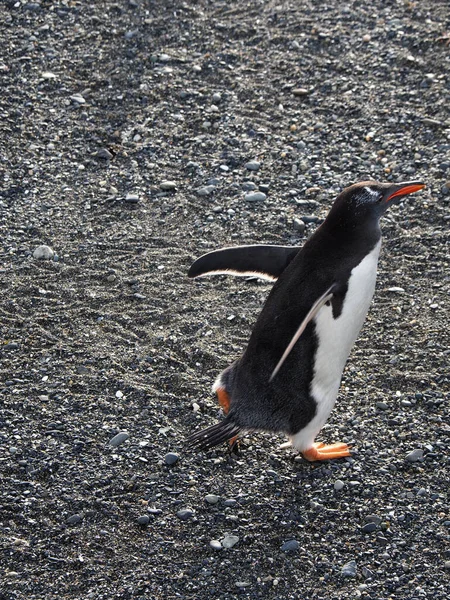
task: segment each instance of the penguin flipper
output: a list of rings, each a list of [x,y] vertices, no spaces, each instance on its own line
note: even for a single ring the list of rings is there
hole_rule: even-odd
[[[316,300],[297,330],[271,375],[269,381],[272,381],[278,372],[294,346],[309,323],[312,320],[322,307],[325,304],[332,299],[335,287],[334,283]]]
[[[192,434],[185,442],[197,450],[207,450],[219,445],[239,435],[241,429],[230,420],[227,417],[226,419],[212,426]]]
[[[203,255],[192,264],[188,272],[188,277],[193,278],[208,274],[230,274],[240,276],[255,276],[273,281],[277,279],[299,251],[300,247],[269,245],[245,245],[213,251]]]

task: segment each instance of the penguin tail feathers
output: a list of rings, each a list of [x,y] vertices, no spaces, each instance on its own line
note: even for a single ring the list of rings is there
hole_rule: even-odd
[[[208,450],[225,442],[237,436],[242,432],[241,428],[228,419],[225,419],[217,424],[192,434],[185,442],[195,450]]]

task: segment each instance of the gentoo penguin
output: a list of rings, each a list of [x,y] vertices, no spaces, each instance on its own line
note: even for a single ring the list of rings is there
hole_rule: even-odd
[[[349,456],[349,447],[344,443],[325,444],[314,442],[334,406],[345,364],[365,319],[374,292],[381,241],[380,218],[390,206],[405,196],[424,188],[422,182],[408,182],[395,184],[366,181],[347,187],[336,199],[326,219],[301,249],[279,246],[246,246],[221,250],[201,256],[190,268],[188,275],[194,277],[211,273],[257,274],[276,280],[257,321],[244,354],[220,374],[213,388],[226,415],[224,420],[191,436],[186,442],[200,449],[208,449],[249,431],[259,430],[286,433],[293,445],[309,462]]]

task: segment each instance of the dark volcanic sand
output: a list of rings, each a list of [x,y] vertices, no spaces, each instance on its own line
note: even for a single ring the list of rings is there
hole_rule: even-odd
[[[145,1],[3,0],[0,4],[1,49],[0,66],[1,351],[0,384],[0,599],[303,599],[447,600],[450,592],[449,502],[449,347],[450,49],[443,38],[450,29],[448,1],[296,2]],[[336,194],[347,184],[370,177],[385,181],[424,180],[428,189],[394,208],[383,221],[384,240],[376,292],[370,315],[347,365],[337,406],[319,439],[352,443],[353,458],[311,465],[290,450],[279,450],[283,436],[251,435],[239,457],[229,455],[225,446],[199,456],[183,450],[183,439],[197,428],[214,423],[221,415],[210,388],[218,372],[240,354],[270,286],[267,282],[219,277],[190,282],[185,274],[194,257],[222,245],[265,242],[297,245],[318,226],[309,223],[303,236],[298,218],[309,214],[323,220]],[[45,243],[57,253],[53,260],[35,260],[33,250]],[[264,201],[246,201],[245,181],[268,195]],[[121,430],[130,437],[116,448],[108,443]],[[171,467],[164,460],[169,451],[180,457]],[[261,163],[257,172],[244,167],[250,159]],[[207,494],[219,497],[214,505],[204,500]],[[167,181],[175,183],[175,190],[160,189]]]

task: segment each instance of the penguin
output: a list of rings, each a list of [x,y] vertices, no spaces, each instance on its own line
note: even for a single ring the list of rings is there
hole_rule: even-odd
[[[274,280],[274,285],[257,320],[244,353],[220,374],[213,386],[226,417],[219,423],[191,435],[186,442],[197,450],[207,450],[224,442],[241,437],[245,432],[262,431],[287,434],[291,444],[307,461],[319,461],[350,456],[350,448],[344,443],[326,444],[315,440],[334,406],[347,359],[366,317],[374,293],[381,242],[380,219],[390,206],[398,202],[405,196],[423,189],[425,185],[421,182],[385,183],[366,181],[347,186],[336,198],[325,220],[301,248],[280,246],[262,245],[227,248],[206,254],[193,263],[188,273],[189,278],[215,273],[252,274]]]

